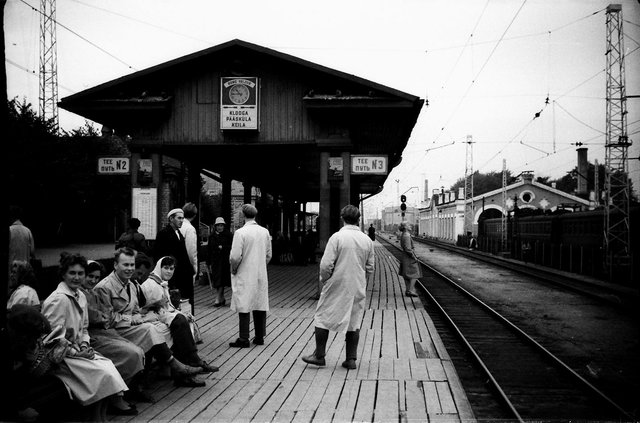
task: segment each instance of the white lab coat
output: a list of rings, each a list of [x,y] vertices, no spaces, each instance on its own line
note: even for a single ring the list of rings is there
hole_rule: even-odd
[[[314,319],[314,326],[338,332],[346,330],[351,331],[359,329],[362,319],[366,297],[366,286],[367,278],[373,274],[375,263],[374,245],[370,238],[361,231],[358,226],[347,224],[329,238],[320,265],[320,280],[323,284]]]
[[[244,226],[235,231],[233,238],[230,256],[232,295],[230,309],[239,313],[246,313],[256,310],[269,311],[267,265],[272,256],[271,242],[268,230],[260,226],[253,220],[247,220]]]
[[[194,274],[193,279],[198,273],[198,237],[197,232],[195,228],[189,220],[185,219],[180,229],[181,233],[185,239],[185,245],[190,262],[194,270]]]

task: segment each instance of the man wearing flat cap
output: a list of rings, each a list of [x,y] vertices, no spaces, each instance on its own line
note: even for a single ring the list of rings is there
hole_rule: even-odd
[[[173,256],[176,260],[176,266],[174,274],[169,283],[172,289],[178,288],[182,299],[188,299],[191,305],[191,312],[194,313],[194,300],[193,281],[194,271],[189,258],[185,244],[185,239],[180,230],[184,220],[184,211],[180,208],[176,208],[167,213],[168,224],[161,230],[157,234],[153,255],[156,262],[161,258],[165,256]]]
[[[230,255],[232,296],[230,308],[239,314],[239,336],[236,341],[230,343],[230,347],[245,348],[250,346],[249,336],[250,332],[250,311],[253,315],[255,335],[253,342],[256,345],[263,345],[266,332],[266,313],[269,309],[267,265],[272,255],[271,242],[268,230],[257,224],[255,218],[258,212],[252,204],[244,204],[241,209],[245,219],[245,225],[234,232]]]

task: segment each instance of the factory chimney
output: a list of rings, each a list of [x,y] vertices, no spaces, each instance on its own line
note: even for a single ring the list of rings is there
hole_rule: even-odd
[[[582,197],[586,197],[588,193],[587,188],[587,178],[588,168],[587,153],[588,149],[586,147],[582,147],[577,149],[577,185],[576,194]]]

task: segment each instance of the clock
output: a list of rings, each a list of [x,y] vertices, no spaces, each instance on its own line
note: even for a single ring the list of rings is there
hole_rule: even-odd
[[[228,94],[230,99],[233,104],[240,105],[245,103],[248,101],[250,94],[249,90],[246,85],[240,84],[236,84],[231,87]]]

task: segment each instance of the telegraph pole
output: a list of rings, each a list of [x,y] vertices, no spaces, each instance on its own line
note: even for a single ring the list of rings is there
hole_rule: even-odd
[[[631,263],[630,216],[629,210],[630,192],[628,173],[628,149],[631,143],[627,135],[627,117],[625,79],[625,64],[624,59],[622,6],[618,4],[610,4],[606,10],[606,37],[607,41],[606,64],[606,128],[605,151],[605,228],[604,248],[605,252],[605,266],[612,280],[614,268],[627,269]]]
[[[464,223],[465,231],[465,235],[469,232],[473,233],[473,224],[475,212],[474,208],[473,197],[474,186],[473,183],[473,146],[472,135],[467,135],[466,140],[466,154],[465,177],[465,219]]]
[[[504,252],[507,250],[507,217],[508,213],[507,206],[507,192],[506,188],[507,184],[506,159],[503,159],[502,178],[502,203],[504,212],[501,217],[501,251]]]
[[[56,22],[55,18],[56,12],[56,0],[40,0],[40,56],[39,79],[39,110],[40,116],[43,120],[52,122],[56,134],[59,128],[58,107],[57,53],[56,32]]]

